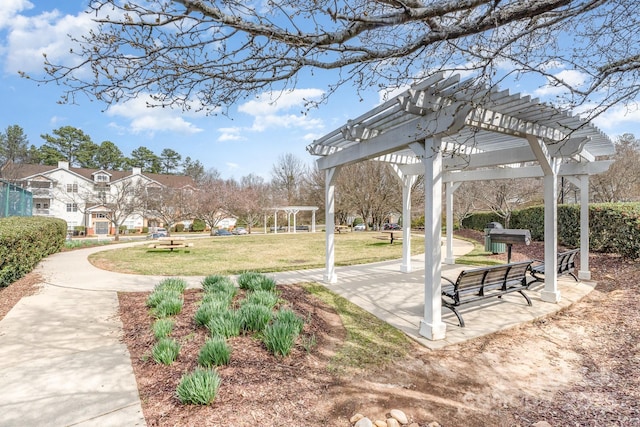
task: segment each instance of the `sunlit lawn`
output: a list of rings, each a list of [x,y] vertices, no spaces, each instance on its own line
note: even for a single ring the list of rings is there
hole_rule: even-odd
[[[150,249],[147,244],[121,249],[99,252],[90,256],[90,261],[94,264],[110,270],[136,274],[198,276],[214,274],[237,274],[244,271],[270,272],[325,267],[325,234],[302,232],[264,235],[257,235],[214,237],[189,240],[194,246],[190,248],[173,251]],[[335,235],[335,257],[337,266],[360,264],[402,258],[402,241],[391,243],[376,238],[383,236],[378,232],[352,232]],[[418,235],[413,235],[411,240],[412,254],[424,253],[424,239]]]

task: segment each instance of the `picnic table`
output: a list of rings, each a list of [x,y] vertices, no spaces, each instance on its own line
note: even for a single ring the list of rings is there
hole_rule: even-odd
[[[161,237],[157,239],[157,242],[150,245],[149,248],[162,249],[166,249],[170,251],[179,248],[184,248],[193,246],[193,243],[187,243],[185,237],[172,237],[169,236],[165,237]]]
[[[336,225],[335,228],[335,232],[337,232],[339,234],[343,232],[349,232],[350,230],[349,226],[345,225]]]
[[[383,230],[382,233],[387,234],[389,235],[388,239],[390,240],[390,244],[393,244],[394,240],[402,239],[402,236],[403,230]],[[387,240],[387,236],[383,236],[383,240]],[[394,235],[395,232],[395,237]]]

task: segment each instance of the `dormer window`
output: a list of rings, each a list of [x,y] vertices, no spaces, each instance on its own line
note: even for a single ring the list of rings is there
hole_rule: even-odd
[[[109,181],[109,176],[105,174],[99,174],[95,176],[96,182],[104,183]]]

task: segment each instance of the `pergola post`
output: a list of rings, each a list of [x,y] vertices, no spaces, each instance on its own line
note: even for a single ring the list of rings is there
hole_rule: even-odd
[[[425,260],[424,303],[424,318],[420,321],[419,334],[431,340],[445,339],[446,325],[442,320],[441,291],[441,225],[442,203],[442,163],[441,140],[438,136],[423,143],[411,144],[411,148],[422,160],[424,167],[425,207],[424,205],[425,223]],[[425,150],[427,143],[429,148]]]
[[[312,227],[311,232],[315,233],[316,231],[316,209],[312,209]]]
[[[325,246],[326,258],[326,263],[324,279],[326,283],[337,283],[337,276],[335,270],[335,251],[334,247],[335,243],[335,179],[338,168],[336,167],[326,169],[325,180],[325,199],[326,203],[325,222],[325,234],[326,242]]]
[[[400,268],[400,272],[408,273],[412,271],[411,260],[411,193],[412,187],[417,180],[417,176],[404,174],[397,165],[393,165],[393,168],[401,181],[403,190],[403,210],[402,214],[403,222],[402,262]]]
[[[544,229],[545,277],[544,288],[541,292],[541,298],[543,301],[555,303],[559,302],[561,297],[557,282],[557,213],[558,181],[556,172],[544,175]]]
[[[453,221],[453,194],[461,184],[460,182],[446,182],[445,187],[446,213],[446,254],[444,262],[447,264],[451,265],[455,264],[455,259],[453,253],[453,230],[454,226]]]
[[[589,211],[589,175],[581,175],[579,176],[568,177],[571,182],[579,188],[580,192],[580,267],[578,273],[578,278],[586,280],[591,280],[590,268],[589,265]]]

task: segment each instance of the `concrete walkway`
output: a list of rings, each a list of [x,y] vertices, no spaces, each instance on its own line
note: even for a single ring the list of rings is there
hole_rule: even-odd
[[[115,245],[55,254],[42,261],[36,270],[45,279],[39,294],[23,298],[0,322],[0,426],[132,426],[145,424],[128,350],[121,341],[122,325],[118,316],[117,291],[149,291],[164,277],[121,274],[97,269],[88,262],[87,257],[94,252],[117,249],[123,245]],[[412,258],[413,273],[400,273],[400,261],[390,261],[367,265],[337,268],[338,282],[329,288],[403,331],[422,344],[435,349],[486,334],[549,314],[581,298],[594,288],[592,284],[561,281],[562,303],[550,304],[541,301],[535,290],[528,293],[533,301],[533,307],[528,307],[521,296],[514,295],[462,309],[467,328],[458,328],[456,317],[445,308],[443,313],[447,328],[447,340],[433,342],[424,339],[417,334],[419,323],[423,316],[424,280],[424,256]],[[273,274],[279,284],[322,280],[324,269]],[[461,255],[472,249],[470,244],[455,240],[454,255]],[[443,265],[443,275],[454,278],[463,267]],[[188,277],[187,281],[192,288],[198,286],[203,277]]]

